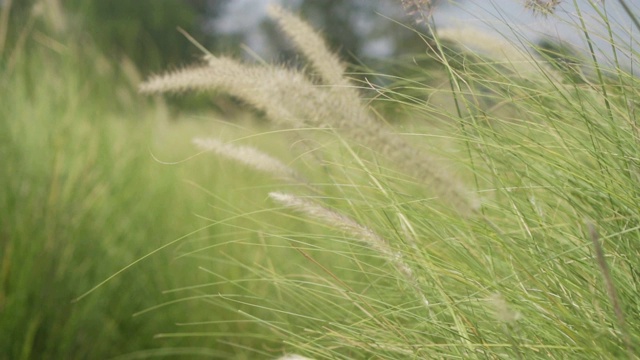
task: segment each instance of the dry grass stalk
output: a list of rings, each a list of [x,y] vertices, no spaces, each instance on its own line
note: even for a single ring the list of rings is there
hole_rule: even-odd
[[[622,335],[630,359],[635,359],[635,350],[630,336],[627,329],[624,313],[614,284],[613,279],[605,258],[604,251],[599,240],[600,236],[594,224],[588,221],[587,225],[595,252],[596,261],[601,271],[606,287],[609,298],[613,307],[620,332]]]

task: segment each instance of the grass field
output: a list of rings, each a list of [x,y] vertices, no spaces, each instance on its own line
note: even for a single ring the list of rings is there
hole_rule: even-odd
[[[295,353],[313,359],[491,358],[552,359],[636,358],[640,352],[640,273],[640,130],[634,108],[640,103],[638,78],[618,58],[638,59],[635,28],[626,43],[612,37],[615,55],[590,47],[571,63],[495,40],[498,46],[479,55],[462,51],[452,33],[425,42],[431,57],[408,59],[404,76],[387,76],[388,87],[377,87],[348,72],[307,24],[277,8],[272,15],[309,64],[302,71],[271,64],[249,64],[210,54],[202,64],[146,79],[140,87],[145,94],[205,89],[232,95],[258,111],[228,117],[171,111],[161,98],[137,94],[140,76],[126,60],[113,64],[90,45],[61,35],[32,32],[5,50],[0,81],[0,298],[0,359],[151,358],[155,357],[269,359]]]

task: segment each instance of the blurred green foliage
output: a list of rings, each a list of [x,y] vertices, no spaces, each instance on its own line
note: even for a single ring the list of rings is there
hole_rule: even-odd
[[[200,52],[177,30],[178,26],[197,37],[201,37],[200,25],[205,4],[204,0],[167,0],[163,1],[147,0],[125,1],[95,1],[69,0],[64,3],[68,10],[82,16],[83,27],[105,53],[115,55],[125,55],[131,58],[139,68],[151,71],[159,70],[168,66],[183,63]]]
[[[207,4],[207,0],[178,0],[94,1],[74,0],[58,1],[23,0],[5,3],[11,5],[11,17],[7,38],[8,48],[20,38],[19,34],[32,27],[47,34],[54,32],[73,32],[75,39],[88,38],[105,54],[115,61],[125,56],[131,59],[139,69],[149,72],[158,71],[172,65],[182,64],[192,61],[195,56],[201,53],[176,29],[181,28],[200,40],[204,37],[201,24],[211,12],[215,12],[218,7]]]

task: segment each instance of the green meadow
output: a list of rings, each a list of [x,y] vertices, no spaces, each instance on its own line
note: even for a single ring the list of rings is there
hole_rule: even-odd
[[[634,359],[640,356],[640,131],[636,106],[640,106],[640,83],[633,67],[638,61],[638,16],[628,8],[634,26],[622,40],[613,31],[598,35],[578,20],[587,47],[574,52],[494,37],[476,42],[491,45],[468,50],[473,34],[439,31],[422,18],[429,31],[415,32],[424,42],[424,53],[394,60],[389,75],[344,63],[325,45],[320,32],[284,9],[272,8],[269,15],[306,64],[299,68],[263,62],[250,63],[202,49],[202,60],[146,78],[127,57],[115,62],[88,39],[68,32],[34,26],[37,16],[5,33],[11,17],[1,16],[0,105],[0,359],[139,359],[143,358],[304,359]],[[231,111],[176,108],[171,99],[204,96],[229,99]],[[527,1],[534,9],[553,20],[555,8]],[[594,47],[595,36],[605,36],[612,50]],[[619,26],[599,10],[600,21],[611,29]]]

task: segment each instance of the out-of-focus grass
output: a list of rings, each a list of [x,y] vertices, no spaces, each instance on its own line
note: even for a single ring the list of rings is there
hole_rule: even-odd
[[[161,291],[194,282],[200,274],[192,265],[176,259],[175,248],[157,254],[103,287],[91,297],[72,304],[74,299],[121,268],[162,245],[199,229],[205,223],[194,215],[203,212],[210,200],[188,182],[206,182],[215,188],[216,176],[209,166],[194,166],[190,163],[166,164],[194,154],[189,138],[211,127],[192,119],[169,121],[168,110],[159,102],[139,100],[135,88],[135,72],[127,63],[113,64],[106,61],[88,41],[71,37],[26,30],[24,43],[5,49],[0,76],[0,269],[0,359],[90,359],[107,358],[144,349],[170,353],[173,346],[197,347],[209,342],[196,340],[154,339],[154,335],[186,319],[199,319],[197,305],[167,310],[163,316],[131,316],[137,312],[173,296]],[[195,235],[202,237],[212,234],[214,229],[205,229]]]

